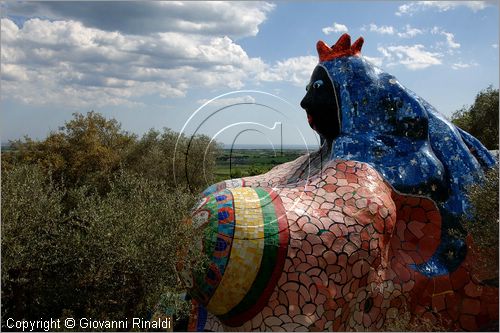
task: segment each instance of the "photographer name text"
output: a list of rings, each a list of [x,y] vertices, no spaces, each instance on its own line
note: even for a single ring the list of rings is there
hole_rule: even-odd
[[[152,320],[147,320],[143,318],[134,318],[122,320],[98,320],[90,318],[82,318],[78,319],[70,318],[63,319],[35,320],[15,320],[12,318],[8,318],[6,322],[6,327],[13,330],[27,332],[50,331],[64,329],[90,329],[94,330],[115,329],[136,329],[140,330],[159,329],[170,330],[172,326],[171,317],[165,317]]]

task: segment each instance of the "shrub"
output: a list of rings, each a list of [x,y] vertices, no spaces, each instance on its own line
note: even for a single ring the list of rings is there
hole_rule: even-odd
[[[161,133],[155,130],[151,130],[147,133],[131,147],[124,162],[127,169],[137,172],[150,179],[161,179],[171,186],[186,186],[190,189],[192,193],[198,193],[214,182],[214,171],[216,164],[216,156],[220,151],[220,147],[215,143],[211,142],[207,136],[201,135],[194,136],[189,138],[184,135],[180,135],[172,130],[165,128]]]
[[[98,113],[90,112],[85,115],[75,113],[73,119],[69,121],[57,131],[50,133],[46,139],[41,141],[35,141],[27,137],[22,140],[11,142],[12,150],[2,154],[2,159],[7,163],[1,167],[7,169],[13,165],[36,164],[46,172],[50,172],[56,181],[64,180],[67,186],[73,187],[84,185],[90,185],[98,188],[102,193],[107,190],[107,179],[118,170],[126,152],[131,144],[135,143],[135,136],[123,131],[119,123],[114,119],[108,120]]]
[[[152,309],[162,293],[174,294],[180,292],[175,266],[177,255],[185,245],[190,244],[200,236],[187,224],[183,222],[194,203],[194,196],[181,187],[172,189],[165,181],[149,179],[129,172],[121,171],[111,178],[107,195],[100,195],[96,189],[89,186],[66,188],[57,182],[39,166],[29,164],[16,166],[2,172],[2,296],[3,318],[27,319],[56,318],[70,314],[76,318],[83,317],[99,319],[121,319],[142,316],[146,317],[148,309]],[[192,247],[181,260],[196,261],[202,256]],[[65,207],[69,197],[72,201],[71,210]]]
[[[477,138],[489,149],[494,150],[498,149],[499,131],[499,89],[494,89],[490,86],[477,94],[473,105],[469,107],[465,107],[455,112],[452,116],[452,122],[464,130],[468,132]]]
[[[474,242],[473,251],[475,267],[476,277],[485,282],[498,286],[499,234],[499,171],[497,167],[487,171],[484,183],[470,186],[468,192],[472,207],[472,214],[463,218],[465,228],[471,235]]]
[[[96,187],[102,195],[108,190],[108,179],[123,167],[151,179],[160,179],[171,186],[188,187],[192,193],[198,193],[214,181],[215,158],[221,148],[206,136],[202,135],[187,137],[166,128],[162,132],[151,130],[140,139],[121,129],[121,125],[114,119],[108,120],[98,113],[90,112],[85,115],[75,113],[73,119],[41,141],[34,141],[28,137],[11,142],[12,149],[2,153],[2,169],[9,169],[14,165],[35,164],[41,167],[46,173],[50,172],[55,180],[59,181],[63,179],[67,187],[84,186]]]
[[[56,186],[42,171],[39,166],[23,165],[2,173],[2,208],[1,212],[2,226],[2,299],[3,321],[6,317],[23,318],[29,318],[35,315],[45,316],[50,314],[50,308],[60,302],[68,303],[60,299],[67,296],[62,293],[54,292],[55,285],[68,283],[67,276],[68,272],[66,262],[73,256],[67,257],[60,254],[67,254],[73,251],[71,244],[72,240],[66,232],[67,226],[63,213],[62,200],[65,194],[64,190]]]

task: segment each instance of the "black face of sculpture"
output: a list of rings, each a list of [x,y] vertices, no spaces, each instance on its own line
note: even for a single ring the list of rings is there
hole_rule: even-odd
[[[339,107],[336,97],[336,91],[325,69],[318,65],[313,71],[310,82],[306,88],[307,92],[302,100],[300,105],[307,113],[308,121],[311,127],[323,137],[328,140],[332,140],[338,136],[340,132],[340,123],[341,121]]]

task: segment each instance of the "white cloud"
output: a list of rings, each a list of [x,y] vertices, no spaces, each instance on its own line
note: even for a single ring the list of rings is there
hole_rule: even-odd
[[[435,9],[440,12],[448,11],[460,7],[465,7],[475,12],[483,9],[487,7],[488,3],[485,1],[417,1],[404,4],[398,7],[398,12],[397,10],[396,15],[400,16],[405,15],[412,15],[418,12],[430,9]]]
[[[246,96],[242,96],[227,98],[220,98],[213,101],[209,103],[209,106],[214,107],[220,107],[229,106],[241,103],[255,103],[255,98],[249,95],[244,95]],[[198,104],[203,104],[209,101],[209,99],[202,99],[197,101]]]
[[[414,10],[411,3],[409,4],[404,4],[398,7],[398,11],[395,14],[398,16],[400,16],[404,14],[409,14],[410,16],[413,10],[414,12]]]
[[[383,26],[379,26],[373,23],[369,24],[371,25],[361,27],[361,31],[367,31],[374,32],[379,34],[396,35],[402,38],[411,38],[416,36],[425,32],[426,31],[412,27],[408,23],[404,28],[404,30],[398,31],[398,29],[392,26],[388,26],[384,25]]]
[[[411,27],[411,26],[407,24],[405,27],[405,31],[403,32],[399,32],[397,33],[399,37],[406,38],[411,38],[423,33],[423,31],[419,29]]]
[[[267,19],[267,15],[275,8],[274,4],[262,2],[186,1],[188,2],[176,1],[116,2],[110,3],[96,1],[88,2],[6,2],[4,8],[11,15],[47,17],[58,20],[72,20],[82,22],[83,26],[96,28],[105,31],[117,31],[124,34],[145,35],[168,31],[176,31],[191,34],[214,35],[226,35],[234,39],[243,36],[255,36],[259,30],[259,25]]]
[[[28,80],[28,76],[24,68],[20,66],[13,64],[6,64],[2,63],[0,73],[1,71],[1,76],[3,80],[12,81],[26,81]]]
[[[383,47],[378,47],[377,49],[381,54],[382,52],[383,57],[386,58],[390,59],[392,57],[388,50]]]
[[[452,69],[456,70],[470,68],[470,67],[474,67],[478,66],[478,63],[474,62],[467,63],[459,62],[458,62],[451,65]]]
[[[374,32],[381,34],[385,34],[392,35],[396,32],[395,31],[394,27],[390,26],[378,26],[375,24],[371,23],[369,26],[369,31]]]
[[[332,33],[343,33],[348,32],[348,28],[345,25],[334,22],[332,25],[332,26],[322,28],[322,32],[326,35],[328,35]]]
[[[492,44],[491,46],[496,49],[498,49],[498,44],[494,43],[496,44]]]
[[[377,49],[380,53],[382,57],[367,58],[378,66],[384,65],[389,67],[393,66],[402,65],[411,70],[416,70],[428,68],[428,67],[443,64],[444,59],[451,59],[450,55],[456,55],[461,46],[455,39],[455,35],[447,31],[440,27],[425,28],[419,29],[407,24],[404,28],[396,32],[399,37],[404,38],[410,38],[422,34],[429,34],[434,36],[432,43],[426,46],[421,44],[388,46],[380,45]],[[465,63],[456,60],[448,60],[446,64],[455,70],[479,66],[476,62]],[[448,57],[444,57],[445,53]]]
[[[229,37],[189,34],[172,31],[143,36],[130,35],[115,31],[111,32],[85,26],[79,21],[53,21],[38,19],[32,19],[25,22],[22,28],[18,28],[10,19],[1,19],[2,48],[2,88],[5,96],[33,104],[65,103],[69,106],[81,107],[93,103],[100,105],[135,105],[137,99],[143,96],[156,95],[164,98],[185,96],[188,89],[213,88],[241,88],[245,81],[255,79],[268,66],[259,58],[250,58],[244,50]]]
[[[2,87],[4,96],[34,105],[47,105],[63,103],[68,107],[83,108],[110,105],[136,106],[142,97],[157,96],[164,98],[185,97],[189,89],[215,89],[220,88],[239,89],[249,82],[285,81],[297,85],[305,85],[318,61],[316,56],[292,57],[269,65],[257,57],[249,57],[243,48],[229,37],[225,36],[168,31],[142,35],[127,34],[119,31],[108,31],[87,26],[76,20],[52,20],[35,18],[27,20],[21,28],[5,17],[1,23],[2,47]]]
[[[315,56],[303,56],[299,57],[294,57],[279,61],[275,64],[271,66],[265,71],[261,72],[258,76],[259,79],[263,81],[287,81],[299,86],[303,85],[309,81],[312,71],[318,63],[318,58]]]
[[[389,62],[387,66],[402,65],[411,70],[415,70],[424,69],[430,66],[442,64],[441,58],[443,54],[426,51],[424,46],[420,44],[417,44],[412,46],[402,46],[404,45],[397,46],[379,47],[378,49],[382,54],[385,60]]]
[[[447,32],[440,28],[435,26],[435,27],[432,28],[431,33],[434,34],[438,34],[446,37],[446,45],[451,49],[455,49],[460,48],[460,44],[455,41],[454,39],[455,37],[453,33]]]
[[[363,54],[363,58],[364,58],[376,66],[381,67],[383,63],[383,58],[381,57],[371,57],[364,55]]]
[[[444,32],[443,31],[443,35],[446,37],[447,45],[451,48],[460,48],[460,44],[456,42],[455,43],[454,36],[452,33]]]

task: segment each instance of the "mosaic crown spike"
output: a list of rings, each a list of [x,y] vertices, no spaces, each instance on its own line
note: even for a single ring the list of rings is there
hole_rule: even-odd
[[[364,42],[363,37],[359,37],[351,46],[351,39],[349,34],[343,34],[335,44],[330,47],[324,42],[320,40],[317,43],[317,48],[319,59],[321,62],[330,60],[341,57],[358,55],[361,51],[362,46]]]

